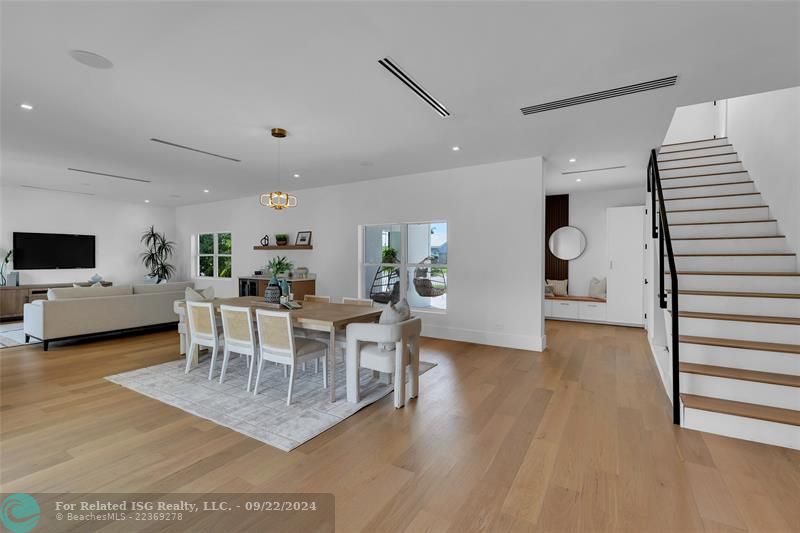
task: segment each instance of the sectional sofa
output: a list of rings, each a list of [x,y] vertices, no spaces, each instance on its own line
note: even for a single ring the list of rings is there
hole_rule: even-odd
[[[173,309],[174,300],[184,299],[185,287],[193,287],[193,282],[176,282],[163,284],[124,285],[105,287],[78,287],[49,289],[47,300],[39,300],[24,305],[24,331],[27,341],[30,337],[43,341],[43,349],[47,351],[49,342],[112,332],[116,332],[178,322]]]

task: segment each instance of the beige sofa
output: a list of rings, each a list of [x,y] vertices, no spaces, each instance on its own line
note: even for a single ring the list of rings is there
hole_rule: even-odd
[[[193,282],[177,282],[157,285],[125,285],[105,287],[78,287],[49,289],[47,300],[40,300],[24,305],[24,332],[27,339],[32,337],[43,341],[43,349],[47,351],[49,342],[101,333],[114,332],[177,322],[173,307],[174,301],[184,297],[186,286],[193,287]]]

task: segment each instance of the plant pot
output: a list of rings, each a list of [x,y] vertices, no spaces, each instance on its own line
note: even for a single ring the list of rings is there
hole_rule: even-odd
[[[277,240],[276,243],[277,246],[285,246],[288,244],[288,240]]]

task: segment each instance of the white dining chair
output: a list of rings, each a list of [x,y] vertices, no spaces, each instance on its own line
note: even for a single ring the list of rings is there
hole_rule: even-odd
[[[360,368],[366,368],[383,373],[392,374],[394,383],[394,406],[398,408],[403,407],[406,401],[406,381],[409,381],[409,398],[417,398],[419,389],[419,341],[421,330],[421,318],[413,318],[396,324],[381,324],[355,323],[347,325],[346,377],[347,400],[357,404],[360,400]],[[387,345],[394,345],[392,349],[386,350]]]
[[[234,353],[245,356],[248,369],[252,367],[252,362],[257,353],[256,341],[253,324],[252,313],[249,307],[242,307],[226,305],[220,306],[224,336],[223,345],[224,349],[222,366],[219,381],[223,383],[228,365],[230,354]],[[252,372],[250,370],[246,390],[250,391]]]
[[[355,305],[366,306],[373,307],[373,300],[369,299],[357,298],[343,297],[342,304],[349,305]]]
[[[186,364],[185,373],[189,373],[195,352],[198,351],[200,346],[208,347],[211,351],[211,359],[208,380],[212,379],[214,366],[221,340],[216,324],[214,306],[212,302],[196,302],[190,301],[186,302],[189,321],[190,346],[186,356]]]
[[[322,303],[331,303],[331,297],[329,296],[315,295],[305,294],[303,302]]]
[[[259,341],[259,356],[258,369],[252,394],[257,395],[264,360],[283,364],[289,366],[289,382],[287,400],[287,405],[291,405],[296,364],[322,358],[323,388],[327,388],[327,347],[324,343],[310,339],[299,337],[295,337],[291,314],[286,312],[261,309],[256,309],[256,318]]]

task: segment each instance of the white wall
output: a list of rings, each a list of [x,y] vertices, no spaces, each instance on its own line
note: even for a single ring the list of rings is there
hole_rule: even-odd
[[[87,234],[96,236],[96,269],[36,270],[20,270],[20,283],[51,283],[87,281],[95,272],[116,284],[141,281],[146,272],[137,255],[145,249],[139,242],[140,235],[152,224],[159,231],[166,232],[168,238],[175,240],[175,209],[128,203],[116,202],[96,197],[4,186],[0,188],[0,249],[7,250],[13,246],[13,232],[33,232]],[[181,262],[177,256],[173,262],[176,266]]]
[[[765,201],[770,207],[772,217],[777,219],[781,233],[785,234],[792,250],[800,255],[800,165],[800,86],[788,89],[729,99],[728,104],[728,137]]]
[[[569,225],[579,228],[584,234],[587,242],[585,250],[581,256],[569,262],[569,294],[587,296],[591,277],[606,278],[608,270],[606,247],[606,208],[645,205],[646,193],[644,187],[604,190],[569,194]]]
[[[543,218],[544,204],[541,157],[298,191],[298,208],[280,212],[261,207],[255,197],[177,208],[178,241],[187,243],[200,232],[229,231],[233,233],[233,277],[252,274],[278,253],[252,250],[264,234],[289,233],[292,237],[300,230],[313,230],[313,251],[280,251],[299,266],[306,266],[317,275],[317,293],[339,298],[358,295],[358,248],[357,229],[359,225],[398,222],[446,221],[448,225],[448,309],[446,314],[422,313],[425,335],[436,337],[536,350],[541,350],[544,344],[542,308],[543,252]],[[197,280],[198,286],[213,285],[219,295],[237,295],[237,280],[206,280]],[[192,270],[192,259],[186,256],[181,267],[187,276]],[[486,194],[487,187],[498,193],[497,197]]]
[[[714,102],[710,102],[686,106],[676,108],[667,133],[662,144],[679,143],[725,136],[725,108],[724,101],[719,101],[716,106]]]

